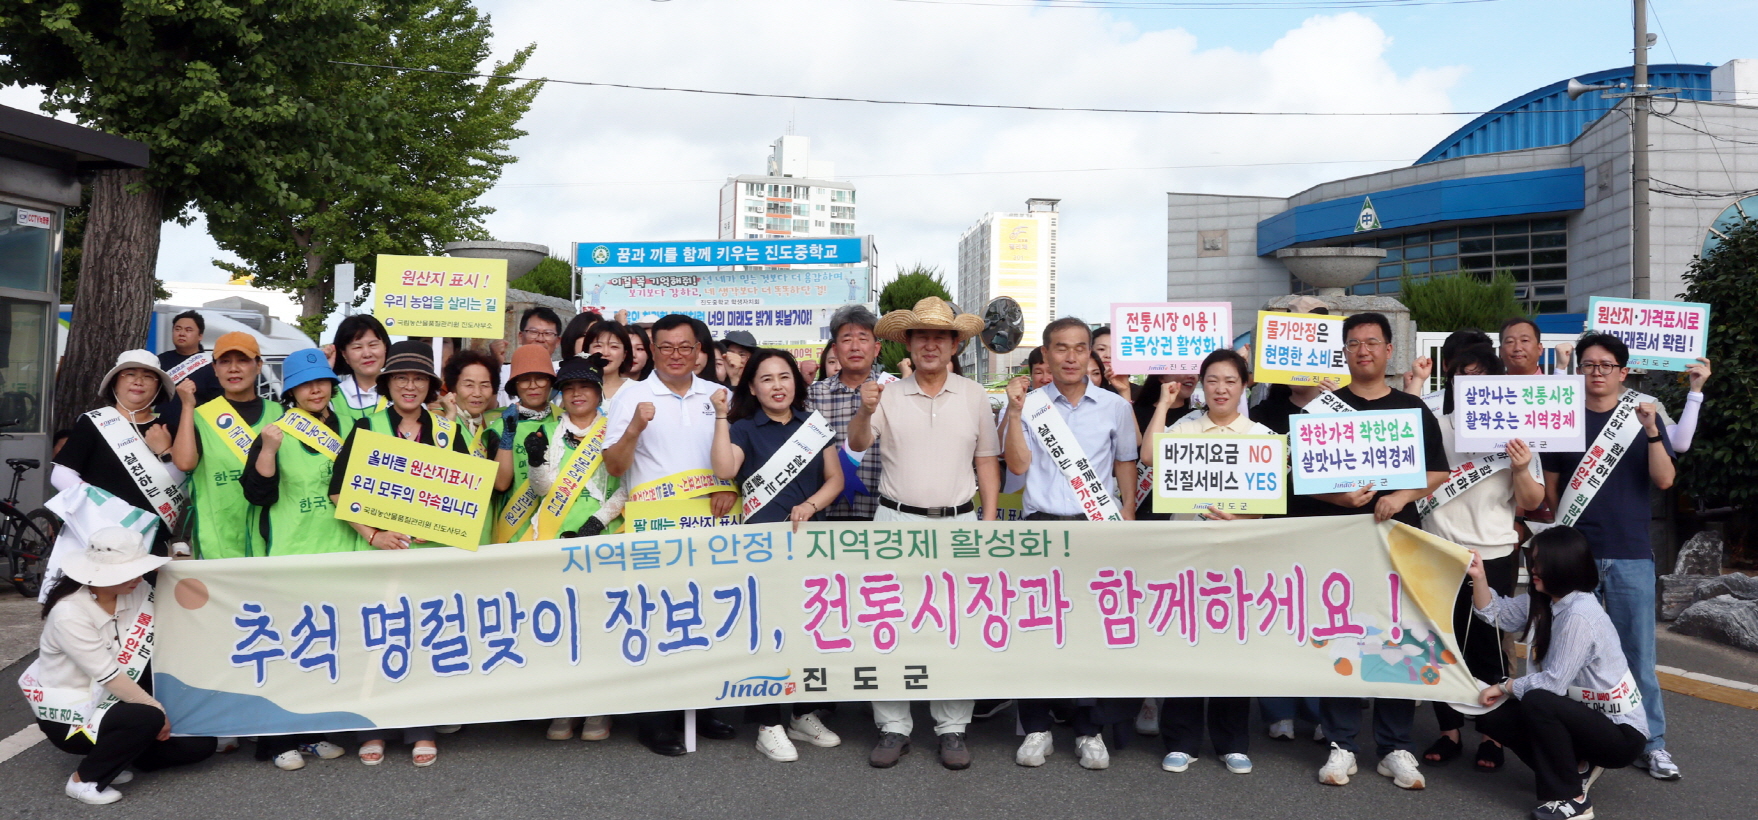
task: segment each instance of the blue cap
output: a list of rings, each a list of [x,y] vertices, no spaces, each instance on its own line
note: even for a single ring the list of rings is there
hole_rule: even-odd
[[[321,379],[339,381],[323,353],[314,347],[297,351],[287,356],[283,363],[282,373],[283,395],[289,394],[297,386]]]

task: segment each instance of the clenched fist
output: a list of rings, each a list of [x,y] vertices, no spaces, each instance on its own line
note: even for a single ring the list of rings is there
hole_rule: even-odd
[[[860,412],[869,415],[875,412],[882,394],[884,387],[876,382],[868,382],[862,385],[860,393]]]
[[[196,394],[197,390],[194,378],[188,378],[177,384],[176,391],[180,400],[185,404],[191,407],[195,406],[197,402]]]
[[[1016,411],[1021,410],[1026,396],[1030,388],[1030,379],[1024,376],[1016,376],[1007,383],[1006,394],[1010,409]]]
[[[284,430],[277,424],[269,424],[263,428],[259,435],[263,442],[263,449],[271,451],[278,449],[284,439]]]
[[[630,426],[636,433],[645,429],[655,416],[655,405],[650,402],[640,402],[636,408]]]
[[[730,402],[729,394],[726,389],[722,388],[715,391],[711,396],[711,402],[718,417],[724,418],[728,415]]]

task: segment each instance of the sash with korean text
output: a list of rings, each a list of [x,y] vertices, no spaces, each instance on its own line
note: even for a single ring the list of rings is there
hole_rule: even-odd
[[[198,407],[196,412],[217,434],[226,446],[221,448],[233,455],[241,465],[247,462],[249,451],[257,435],[235,411],[230,402],[223,396],[212,400]]]
[[[1592,501],[1642,428],[1636,417],[1636,409],[1641,403],[1657,402],[1654,397],[1626,389],[1609,419],[1582,457],[1581,461],[1565,485],[1558,503],[1555,525],[1572,526]]]
[[[211,364],[213,360],[211,353],[204,351],[188,357],[167,373],[173,384],[178,384],[190,377],[198,370]]]
[[[730,482],[717,478],[709,469],[684,470],[631,488],[624,512],[624,532],[635,533],[666,529],[722,526],[743,520],[736,505],[728,516],[713,517],[709,495],[721,492],[737,492],[738,488]]]
[[[92,421],[152,507],[152,511],[163,520],[168,530],[175,528],[188,500],[180,483],[174,481],[160,458],[152,452],[131,423],[112,407],[103,407],[86,413],[87,417]]]
[[[742,514],[747,521],[750,516],[770,503],[816,459],[821,458],[821,452],[834,438],[835,430],[820,413],[814,411],[790,437],[754,472],[743,483]]]
[[[87,690],[43,686],[38,677],[39,659],[31,664],[20,677],[19,684],[37,719],[56,723],[71,724],[67,739],[84,733],[94,745],[105,714],[121,700],[96,682]],[[139,683],[153,654],[154,592],[150,591],[140,607],[124,624],[118,623],[119,630],[126,629],[120,636],[116,661],[121,670],[117,673]]]
[[[342,440],[318,419],[301,409],[292,407],[275,424],[288,434],[309,447],[332,462],[336,460],[343,446]]]
[[[1023,420],[1027,429],[1035,436],[1042,449],[1055,461],[1087,518],[1095,521],[1122,520],[1117,500],[1109,489],[1100,480],[1066,421],[1054,408],[1047,394],[1043,388],[1028,394],[1023,410]]]
[[[601,414],[585,432],[578,445],[571,451],[558,468],[554,485],[534,514],[526,540],[536,540],[558,537],[562,525],[575,502],[586,493],[586,483],[602,464],[606,418]],[[555,435],[566,435],[559,428]]]

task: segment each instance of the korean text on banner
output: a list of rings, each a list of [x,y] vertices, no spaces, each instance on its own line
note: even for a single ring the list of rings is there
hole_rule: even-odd
[[[1316,384],[1324,378],[1336,379],[1339,387],[1348,385],[1350,377],[1345,358],[1342,327],[1345,317],[1338,316],[1260,311],[1253,339],[1253,358],[1254,378],[1256,382],[1299,385]]]
[[[376,261],[374,312],[392,335],[480,338],[499,338],[504,335],[507,281],[506,260],[451,257],[417,257],[380,254]]]
[[[1535,451],[1581,452],[1585,450],[1585,402],[1584,377],[1578,375],[1540,376],[1457,376],[1454,385],[1454,450],[1460,453],[1500,453],[1509,439],[1519,438]]]
[[[1194,303],[1115,303],[1111,304],[1112,367],[1115,372],[1125,374],[1168,373],[1197,374],[1201,360],[1214,350],[1230,346],[1232,338],[1232,303]]]
[[[483,528],[493,516],[490,503],[497,465],[492,461],[363,429],[354,434],[353,447],[335,513],[337,518],[403,533],[425,540],[475,551]]]
[[[581,274],[582,298],[587,305],[612,310],[625,308],[638,313],[664,313],[691,309],[785,307],[868,302],[871,298],[871,268],[862,266],[723,272],[704,271],[630,272],[611,269],[588,271]]]
[[[1286,512],[1287,438],[1279,435],[1160,434],[1154,436],[1153,474],[1155,478],[1154,511],[1160,513],[1205,513],[1210,506],[1229,513],[1278,515]]]
[[[1593,296],[1588,303],[1587,330],[1608,333],[1622,339],[1630,349],[1629,367],[1682,372],[1698,358],[1706,355],[1711,305],[1703,303],[1641,300]]]
[[[1452,634],[1452,611],[1470,553],[1421,531],[1362,515],[1327,519],[1322,528],[1291,518],[1219,522],[942,522],[807,524],[797,535],[781,524],[509,544],[472,554],[456,550],[372,551],[234,561],[175,562],[160,571],[155,691],[179,735],[260,735],[520,720],[757,704],[868,700],[1179,696],[1304,696],[1387,697],[1466,702],[1477,693]]]
[[[1427,482],[1422,420],[1418,409],[1327,414],[1297,414],[1290,417],[1290,439],[1292,451],[1293,493],[1304,495],[1351,491],[1367,485],[1379,490],[1392,490],[1426,488]]]
[[[576,243],[575,266],[581,268],[628,267],[710,267],[742,265],[813,264],[854,264],[863,261],[863,237],[823,238],[805,239],[766,239],[737,241],[593,242]]]

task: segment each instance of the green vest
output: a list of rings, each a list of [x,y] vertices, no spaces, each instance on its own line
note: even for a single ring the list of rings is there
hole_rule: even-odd
[[[588,519],[600,510],[602,504],[582,487],[577,499],[569,509],[559,532],[573,532],[583,527]],[[620,487],[621,479],[613,475],[608,478],[605,489],[606,497],[613,496]],[[606,524],[603,533],[617,533],[623,524],[623,517],[619,516]],[[597,470],[604,471],[606,467],[601,463]],[[565,465],[567,456],[563,456],[562,463]],[[570,453],[577,448],[568,448]]]
[[[199,412],[194,420],[202,455],[190,479],[195,517],[192,531],[198,556],[205,559],[245,557],[264,554],[251,522],[258,520],[261,509],[246,503],[240,481],[244,465],[244,460],[235,454],[234,445]],[[266,425],[279,419],[283,411],[279,404],[265,401],[263,414],[256,425],[248,425],[228,406],[222,408],[235,423],[243,425],[254,437]],[[229,405],[225,397],[210,401]]]
[[[346,438],[347,432],[353,429],[357,421],[383,411],[388,404],[382,397],[374,408],[356,409],[350,407],[345,397],[339,391],[332,399],[330,405],[337,418],[339,427],[342,432],[342,436]]]
[[[532,432],[541,428],[547,437],[554,437],[560,412],[553,410],[543,420],[532,420],[519,417],[511,421],[504,418],[492,429],[502,432],[510,422],[513,426],[514,432],[512,449],[513,477],[508,490],[495,493],[493,506],[497,515],[507,503],[510,496],[526,486],[530,470],[525,438]]]
[[[285,436],[275,456],[279,489],[278,501],[268,509],[263,537],[268,555],[312,554],[355,551],[370,549],[348,522],[337,519],[328,492],[334,465],[333,459],[315,451],[289,434]]]

